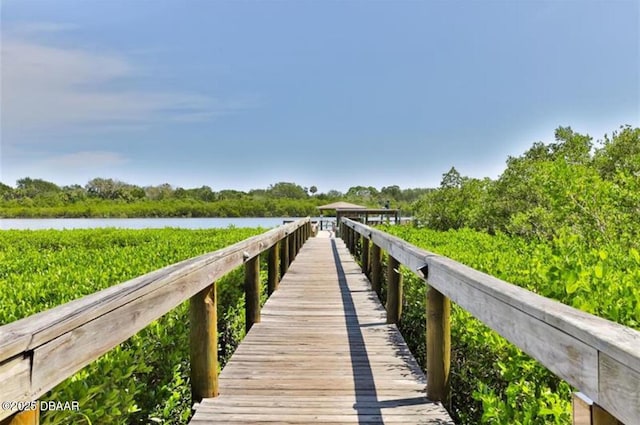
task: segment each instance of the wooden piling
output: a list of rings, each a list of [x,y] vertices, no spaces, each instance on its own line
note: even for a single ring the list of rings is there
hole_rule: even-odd
[[[382,252],[379,246],[372,242],[370,258],[371,278],[371,282],[373,291],[380,297],[381,292],[382,272]]]
[[[369,270],[370,266],[369,261],[370,263],[370,244],[368,239],[363,235],[361,242],[361,251],[362,269],[364,274],[368,277],[370,276]]]
[[[246,331],[248,332],[254,323],[260,323],[260,256],[258,255],[245,262],[245,305]]]
[[[397,324],[401,316],[402,310],[402,277],[399,271],[400,263],[389,254],[387,265],[387,283],[388,287],[386,308],[387,312],[387,323],[392,324]]]
[[[191,370],[191,385],[193,400],[198,401],[204,398],[216,397],[218,393],[218,347],[217,324],[217,289],[215,281],[213,284],[199,292],[190,299],[190,348]]]
[[[451,343],[450,328],[450,300],[434,288],[430,286],[427,292],[426,331],[427,350],[426,357],[427,379],[427,397],[434,401],[439,401],[446,403],[449,398],[449,382]]]
[[[280,262],[280,276],[283,277],[286,273],[290,264],[289,255],[290,250],[289,245],[289,237],[285,236],[280,242],[281,249]]]
[[[268,294],[270,295],[277,289],[279,282],[279,277],[278,272],[280,252],[280,242],[276,242],[276,244],[271,247],[268,252],[268,277],[267,284]]]

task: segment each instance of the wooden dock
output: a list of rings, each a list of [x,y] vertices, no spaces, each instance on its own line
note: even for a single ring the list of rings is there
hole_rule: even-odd
[[[573,425],[640,425],[640,332],[572,308],[413,245],[401,239],[343,216],[336,230],[341,239],[328,238],[325,231],[314,238],[310,218],[304,218],[206,254],[176,263],[92,294],[0,327],[0,400],[15,402],[0,409],[0,425],[38,425],[39,417],[38,400],[58,384],[188,299],[192,399],[199,400],[191,424],[259,424],[360,423],[453,424],[452,420],[439,402],[449,400],[451,353],[450,311],[452,301],[541,363],[560,378],[580,391],[573,396]],[[218,353],[217,280],[239,267],[244,267],[245,313],[248,334],[218,377]],[[427,284],[425,309],[426,379],[395,326],[402,313],[402,267],[416,275]],[[260,304],[260,262],[267,263],[267,290],[271,296],[261,311]],[[386,309],[381,306],[375,293],[383,288],[387,294]]]
[[[386,323],[386,313],[369,283],[341,240],[318,237],[307,241],[261,312],[261,323],[255,323],[219,377],[219,397],[203,399],[196,409],[192,424],[240,424],[277,423],[298,424],[321,423],[369,423],[454,424],[440,403],[431,402],[425,398],[426,378],[408,349],[396,326]]]

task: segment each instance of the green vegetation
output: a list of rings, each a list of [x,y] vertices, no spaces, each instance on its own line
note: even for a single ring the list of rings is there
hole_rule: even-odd
[[[438,189],[416,189],[353,187],[345,194],[334,191],[319,195],[315,186],[307,190],[293,183],[278,183],[264,190],[213,192],[210,188],[184,189],[165,186],[142,188],[111,180],[95,179],[85,186],[59,187],[50,182],[27,178],[19,180],[16,188],[0,184],[0,216],[13,217],[279,216],[314,215],[316,205],[340,199],[371,206],[381,206],[387,199],[406,210],[410,204],[417,221],[417,227],[391,226],[383,229],[412,243],[449,257],[537,293],[633,328],[640,329],[640,174],[640,129],[626,126],[595,146],[589,137],[559,127],[554,144],[536,143],[521,156],[508,158],[506,171],[497,180],[463,177],[452,167]],[[256,233],[257,230],[238,229],[223,231],[149,230],[141,231],[89,230],[72,231],[0,232],[0,325],[180,260],[225,246]],[[80,400],[83,414],[94,423],[184,423],[189,413],[187,317],[184,304],[53,390],[47,397],[53,400]],[[570,424],[570,387],[455,305],[452,316],[452,413],[458,423]],[[243,333],[241,270],[220,283],[220,355],[227,359]],[[404,314],[399,326],[417,358],[424,364],[424,283],[405,270]],[[83,418],[61,418],[50,412],[44,418],[44,423],[74,423]]]
[[[623,127],[594,149],[591,138],[575,133],[569,127],[556,130],[556,142],[548,145],[536,143],[522,156],[508,159],[506,171],[496,180],[463,177],[453,168],[444,175],[440,188],[425,195],[414,206],[417,227],[387,227],[383,229],[416,245],[451,258],[542,295],[633,328],[640,329],[640,203],[640,128]],[[512,345],[455,305],[452,314],[452,398],[451,411],[458,423],[570,424],[570,387]],[[400,327],[415,355],[424,363],[424,320],[425,286],[412,273],[405,271],[404,315]]]
[[[119,283],[175,262],[221,248],[259,233],[262,229],[190,230],[169,229],[159,230],[104,230],[29,231],[1,231],[0,237],[0,325],[5,324]],[[188,303],[184,303],[56,387],[45,396],[44,400],[78,400],[81,407],[81,414],[67,411],[43,411],[42,424],[82,424],[185,423],[190,414]],[[219,353],[224,364],[244,334],[242,270],[238,269],[219,282]]]
[[[60,187],[51,182],[26,177],[17,181],[16,189],[0,183],[0,217],[8,218],[89,217],[101,218],[168,217],[297,217],[318,215],[317,206],[339,200],[344,200],[373,207],[381,207],[389,200],[393,207],[409,210],[411,202],[416,201],[427,189],[401,189],[397,186],[383,187],[379,192],[376,188],[359,186],[350,188],[346,194],[333,190],[326,193],[317,193],[317,187],[305,188],[294,183],[282,182],[271,185],[266,189],[255,189],[248,192],[229,190],[213,191],[208,185],[193,189],[175,188],[168,184],[156,186],[141,187],[111,179],[96,178],[88,182],[84,187],[77,185]]]
[[[415,215],[424,226],[441,231],[466,227],[493,233],[500,231],[529,239],[550,240],[563,233],[573,233],[589,246],[596,246],[601,243],[615,242],[625,246],[637,246],[640,234],[640,135],[640,129],[627,126],[616,132],[594,148],[591,138],[561,127],[556,130],[556,142],[550,144],[536,143],[520,157],[510,157],[507,161],[507,168],[497,180],[463,177],[453,168],[444,176],[440,187],[421,198],[414,206]]]
[[[594,314],[640,330],[640,256],[635,248],[625,249],[614,243],[603,245],[598,249],[587,248],[575,234],[563,234],[549,242],[531,241],[502,234],[492,235],[468,229],[450,230],[446,232],[400,226],[387,226],[384,230],[425,249],[441,254],[542,295]],[[459,307],[452,306],[452,412],[461,424],[491,423],[529,424],[570,423],[570,390],[569,386]],[[409,271],[404,271],[405,297],[400,329],[419,361],[424,365],[425,305],[425,284]]]

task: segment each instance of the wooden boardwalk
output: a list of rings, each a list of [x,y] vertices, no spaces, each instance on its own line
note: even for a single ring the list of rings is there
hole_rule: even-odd
[[[425,398],[426,379],[395,325],[386,325],[386,314],[366,278],[347,250],[342,240],[317,237],[307,241],[279,285],[262,310],[261,321],[253,326],[219,377],[220,396],[204,399],[197,408],[191,424],[257,424],[261,423],[302,424],[317,423],[454,424],[441,404],[431,402]]]

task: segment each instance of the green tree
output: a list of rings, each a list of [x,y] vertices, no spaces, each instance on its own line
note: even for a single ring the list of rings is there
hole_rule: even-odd
[[[267,190],[267,194],[271,197],[276,198],[301,199],[304,199],[308,197],[307,191],[302,187],[294,183],[288,182],[279,182],[272,185],[271,184]]]
[[[16,190],[23,196],[31,198],[35,198],[36,196],[53,193],[59,193],[61,190],[61,188],[55,184],[51,182],[40,179],[34,179],[27,177],[17,180]]]
[[[633,128],[629,126],[622,126],[620,132],[614,132],[610,138],[605,134],[605,139],[601,147],[596,150],[594,157],[594,165],[604,179],[613,179],[618,175],[634,176],[640,179],[640,128]]]

